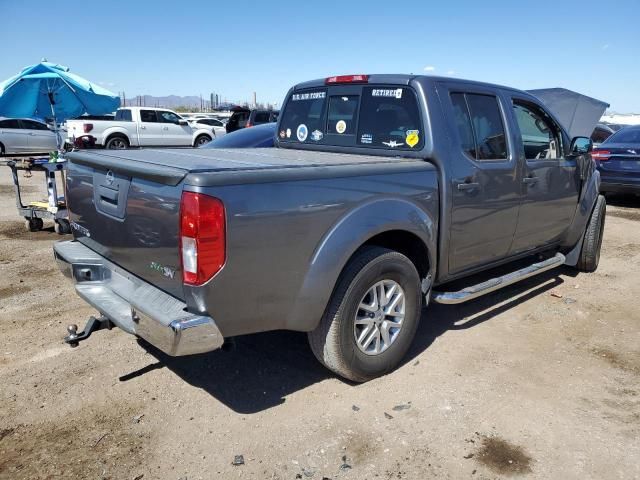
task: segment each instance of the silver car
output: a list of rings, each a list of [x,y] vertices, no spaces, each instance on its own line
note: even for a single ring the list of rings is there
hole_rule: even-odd
[[[20,119],[0,118],[0,155],[4,155],[22,153],[45,153],[57,149],[56,134],[44,123],[31,119]]]

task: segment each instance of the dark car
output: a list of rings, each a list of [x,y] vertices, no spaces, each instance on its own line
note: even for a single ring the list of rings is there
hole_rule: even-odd
[[[251,127],[256,125],[277,122],[279,113],[279,111],[271,110],[264,110],[254,109],[252,110],[246,109],[236,110],[232,115],[226,125],[226,129],[227,133],[230,133],[240,129]]]
[[[616,132],[609,137],[597,148],[592,151],[592,157],[595,161],[601,176],[600,192],[613,193],[631,193],[640,194],[640,125],[626,127]]]
[[[603,142],[616,131],[606,124],[598,123],[594,129],[591,135],[591,139],[595,147]]]
[[[266,148],[274,146],[274,138],[276,130],[276,123],[267,123],[248,129],[242,129],[223,136],[205,144],[201,148],[209,149],[212,148]]]

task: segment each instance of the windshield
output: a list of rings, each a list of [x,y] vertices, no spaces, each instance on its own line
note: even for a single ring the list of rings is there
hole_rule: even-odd
[[[297,91],[290,96],[281,114],[278,136],[282,143],[307,143],[325,145],[354,146],[369,148],[396,149],[405,150],[420,149],[424,144],[421,120],[415,93],[411,88],[391,85],[380,86],[336,86]]]

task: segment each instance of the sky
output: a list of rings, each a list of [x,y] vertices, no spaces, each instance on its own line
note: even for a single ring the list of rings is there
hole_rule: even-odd
[[[72,71],[116,93],[124,91],[129,99],[137,95],[204,95],[215,92],[228,101],[251,100],[254,90],[259,102],[281,102],[289,87],[301,81],[341,74],[376,73],[434,74],[491,82],[523,89],[565,87],[610,103],[610,110],[622,113],[640,112],[640,0],[599,1],[539,0],[535,2],[486,0],[466,1],[329,1],[318,2],[268,1],[131,1],[85,2],[25,0],[0,0],[0,81],[43,59],[68,66]]]

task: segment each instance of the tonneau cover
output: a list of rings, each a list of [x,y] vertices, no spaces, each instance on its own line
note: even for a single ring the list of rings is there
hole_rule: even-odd
[[[231,172],[282,169],[291,169],[303,167],[334,167],[346,165],[415,163],[417,159],[323,152],[273,148],[260,149],[158,149],[81,151],[66,153],[66,158],[75,163],[112,171],[168,185],[177,185],[187,174],[200,173]]]

